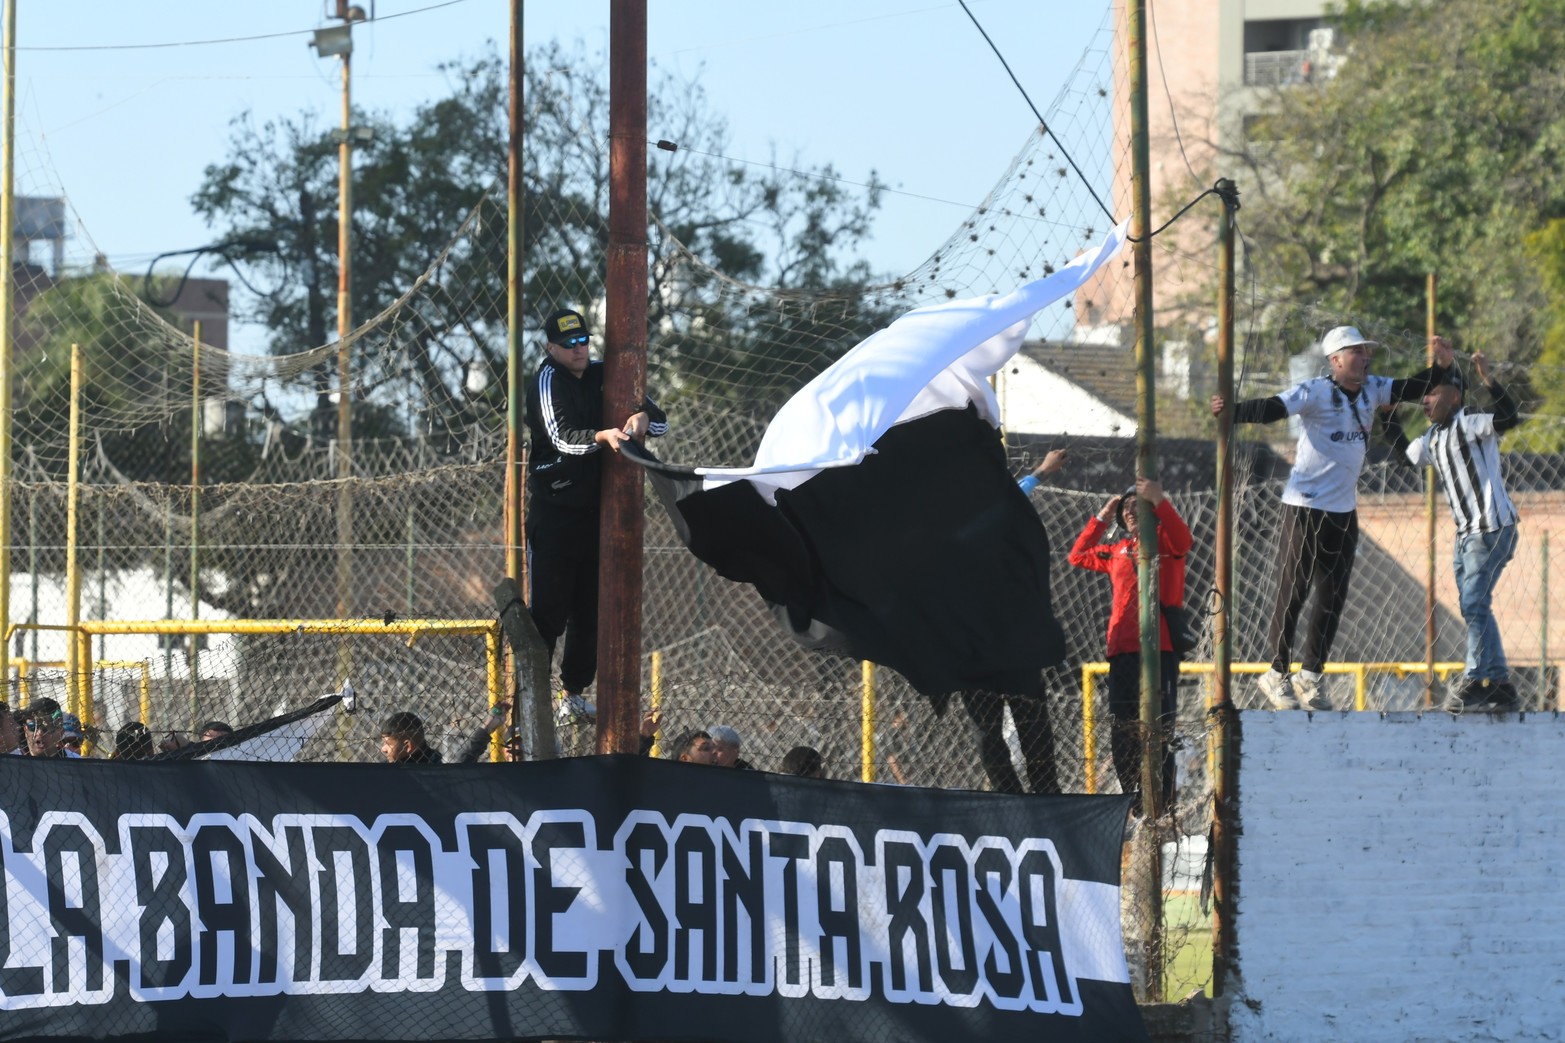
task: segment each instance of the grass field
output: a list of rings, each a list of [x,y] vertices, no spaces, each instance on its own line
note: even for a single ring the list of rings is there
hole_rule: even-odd
[[[1191,891],[1171,891],[1165,893],[1165,916],[1168,959],[1166,965],[1164,995],[1170,1000],[1178,1000],[1198,989],[1211,996],[1212,954],[1211,917],[1201,911],[1200,893]]]

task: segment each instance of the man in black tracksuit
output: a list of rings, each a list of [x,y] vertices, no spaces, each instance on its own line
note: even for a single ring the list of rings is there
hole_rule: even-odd
[[[561,634],[566,638],[560,671],[568,707],[581,708],[580,694],[593,680],[596,668],[601,450],[605,447],[618,453],[621,443],[667,432],[666,415],[649,399],[618,428],[603,428],[603,363],[589,360],[589,334],[583,317],[573,310],[559,310],[545,320],[546,356],[527,388],[526,412],[529,434],[527,536],[531,583],[531,615],[552,657]]]

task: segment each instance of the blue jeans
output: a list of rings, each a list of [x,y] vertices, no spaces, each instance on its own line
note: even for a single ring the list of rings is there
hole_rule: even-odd
[[[1504,681],[1508,679],[1508,668],[1499,631],[1491,610],[1492,596],[1500,574],[1513,556],[1517,545],[1517,527],[1513,524],[1492,532],[1483,532],[1458,538],[1453,568],[1460,599],[1460,609],[1467,626],[1466,676],[1474,680]]]

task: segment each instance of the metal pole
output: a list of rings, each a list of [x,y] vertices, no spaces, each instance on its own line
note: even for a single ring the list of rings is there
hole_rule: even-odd
[[[1235,875],[1233,852],[1236,814],[1233,744],[1238,726],[1231,696],[1231,641],[1230,626],[1233,597],[1232,568],[1234,552],[1232,406],[1218,418],[1217,449],[1217,509],[1215,539],[1215,591],[1213,687],[1211,708],[1214,803],[1211,828],[1212,860],[1213,996],[1223,995],[1234,946],[1234,924],[1232,915]],[[1217,392],[1226,404],[1234,402],[1233,309],[1235,288],[1234,211],[1238,206],[1237,195],[1224,195],[1219,228],[1219,273],[1217,363]]]
[[[337,525],[337,616],[346,619],[352,615],[353,550],[352,429],[352,406],[351,349],[347,341],[353,325],[351,293],[351,227],[352,223],[351,118],[351,55],[350,51],[341,54],[341,140],[339,144],[338,289],[337,295],[338,387],[337,476],[338,480]],[[345,639],[339,650],[339,680],[346,680],[351,668],[351,647]]]
[[[14,347],[13,284],[15,76],[16,0],[5,0],[4,35],[3,120],[3,146],[0,150],[0,637],[9,632],[10,618],[11,567],[10,563],[12,470],[12,386]],[[9,640],[0,640],[0,678],[9,683]]]
[[[200,352],[201,348],[201,324],[199,320],[193,323],[192,344],[192,368],[191,467],[190,476],[191,488],[189,566],[190,617],[193,621],[199,619],[200,593],[199,571],[200,557],[200,498],[202,433]],[[192,632],[189,636],[188,660],[190,676],[190,725],[193,730],[200,720],[199,696],[200,636]]]
[[[861,781],[872,784],[876,779],[875,752],[876,692],[876,677],[875,666],[871,661],[861,661]]]
[[[1435,592],[1436,572],[1436,475],[1433,467],[1428,465],[1425,469],[1425,504],[1427,555],[1426,564],[1426,601],[1425,656],[1426,669],[1425,706],[1434,706],[1436,618],[1436,596]],[[1426,347],[1426,365],[1433,365],[1434,359],[1432,339],[1436,334],[1436,299],[1437,275],[1432,271],[1427,277],[1427,300],[1426,323],[1429,342]]]
[[[1538,707],[1540,711],[1548,709],[1547,700],[1551,690],[1549,660],[1549,532],[1545,529],[1541,535],[1541,563],[1540,647],[1538,697]]]
[[[638,410],[645,396],[645,354],[647,330],[647,273],[646,131],[647,119],[646,0],[612,0],[610,11],[610,197],[606,284],[604,423],[618,424]],[[635,753],[639,745],[639,701],[643,550],[643,479],[639,468],[609,452],[604,460],[600,514],[600,588],[598,630],[598,714],[597,753]]]
[[[69,635],[67,651],[67,709],[74,713],[78,711],[83,683],[82,673],[90,664],[83,661],[90,659],[90,644],[85,653],[79,639],[80,610],[80,579],[78,563],[79,465],[80,452],[81,394],[83,378],[80,346],[73,343],[70,350],[70,370],[71,390],[69,407],[66,571],[67,626]]]
[[[656,650],[651,653],[650,660],[651,675],[650,680],[650,709],[655,719],[661,718],[663,695],[662,652]],[[660,741],[655,733],[653,746],[649,749],[649,754],[654,760],[661,756]]]
[[[1158,473],[1156,454],[1154,307],[1150,227],[1150,179],[1145,0],[1129,0],[1127,32],[1132,169],[1132,227],[1136,324],[1137,478],[1156,478]],[[1143,812],[1149,825],[1162,810],[1162,757],[1160,679],[1160,622],[1156,519],[1151,506],[1145,499],[1137,498],[1139,538],[1138,569],[1141,653],[1140,715],[1142,756],[1141,775]],[[1147,934],[1146,955],[1147,1000],[1162,998],[1160,844],[1147,842],[1145,853],[1135,859],[1139,912]]]
[[[517,581],[519,588],[526,592],[526,563],[523,530],[525,486],[523,445],[524,403],[522,336],[524,302],[521,289],[523,208],[523,142],[524,62],[522,0],[511,0],[508,166],[507,365],[507,455],[504,516],[507,575]]]

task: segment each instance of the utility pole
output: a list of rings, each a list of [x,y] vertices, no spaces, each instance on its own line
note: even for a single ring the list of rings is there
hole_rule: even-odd
[[[351,80],[352,25],[367,18],[364,8],[337,0],[335,17],[342,24],[315,31],[311,43],[321,57],[339,56],[341,68],[341,120],[339,144],[339,189],[337,325],[338,341],[336,475],[338,482],[337,525],[337,618],[350,618],[353,612],[352,586],[353,574],[353,496],[350,480],[352,476],[352,396],[351,349],[347,341],[353,327],[351,292],[352,169]],[[345,680],[349,670],[348,646],[345,642],[339,657],[340,672]]]
[[[621,423],[636,410],[645,396],[648,279],[646,166],[647,118],[647,0],[612,0],[610,11],[610,200],[606,287],[604,422]],[[597,753],[635,753],[638,747],[643,555],[643,479],[640,468],[610,452],[604,461],[600,513],[600,561],[598,705]]]

